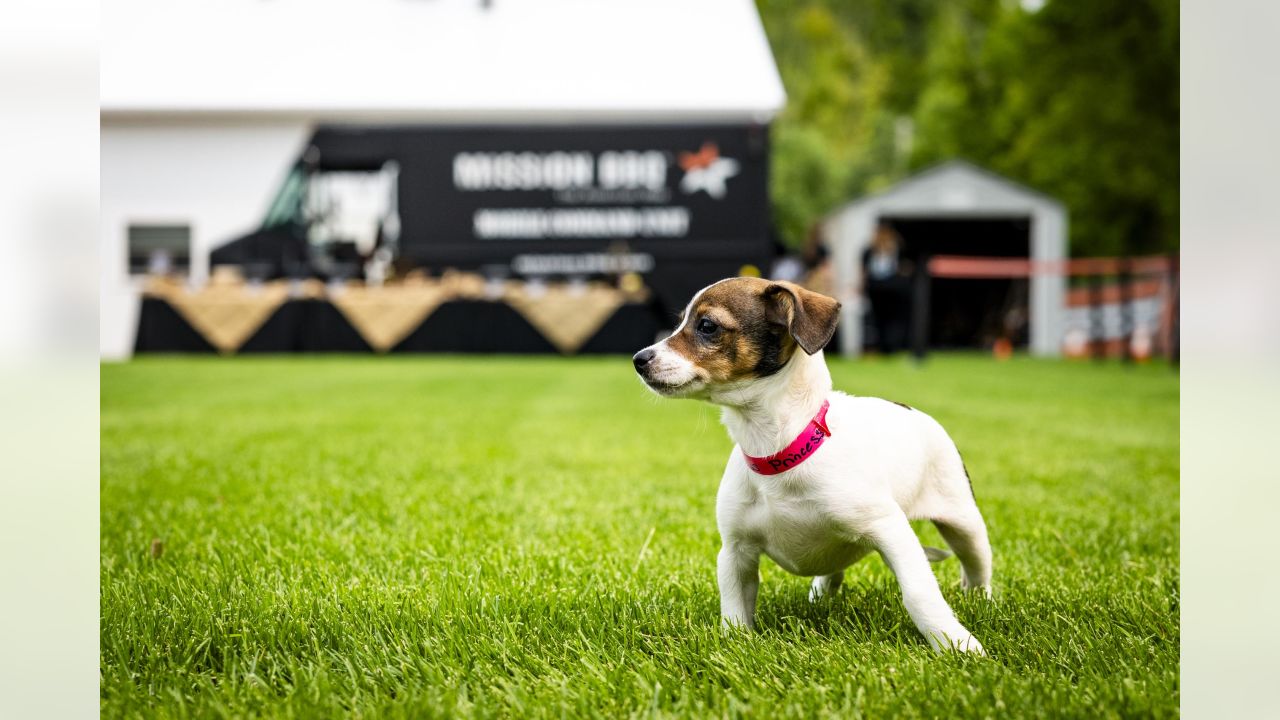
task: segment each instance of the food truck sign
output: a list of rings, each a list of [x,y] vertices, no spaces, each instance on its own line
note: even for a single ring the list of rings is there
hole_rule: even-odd
[[[690,208],[671,205],[672,153],[656,150],[612,150],[600,152],[459,152],[453,157],[453,185],[458,192],[545,191],[563,208],[477,208],[473,214],[473,232],[477,239],[620,238],[655,237],[686,237],[690,231]],[[677,191],[688,196],[699,192],[721,201],[728,195],[729,180],[739,174],[741,166],[736,159],[722,156],[716,143],[707,141],[695,152],[679,152],[675,157],[681,173]]]
[[[321,127],[312,138],[321,169],[377,168],[393,160],[398,168],[399,253],[410,261],[430,267],[478,268],[512,264],[516,257],[591,255],[623,251],[648,256],[656,274],[686,273],[690,284],[712,275],[734,272],[743,264],[768,258],[767,127],[760,125],[597,125]]]

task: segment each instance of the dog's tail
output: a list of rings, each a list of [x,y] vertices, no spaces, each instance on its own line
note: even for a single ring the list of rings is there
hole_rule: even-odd
[[[947,550],[942,549],[929,546],[923,546],[926,556],[931,563],[935,563],[943,561],[951,557],[953,553]]]

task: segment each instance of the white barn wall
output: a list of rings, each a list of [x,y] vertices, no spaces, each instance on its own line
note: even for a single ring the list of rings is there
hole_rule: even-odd
[[[127,227],[132,223],[181,223],[191,225],[191,275],[198,283],[207,277],[209,252],[216,246],[256,227],[311,132],[311,122],[301,119],[243,119],[194,118],[120,119],[103,116],[101,130],[101,270],[100,355],[105,359],[124,359],[131,354],[136,331],[140,289],[138,281],[129,277],[127,262]]]

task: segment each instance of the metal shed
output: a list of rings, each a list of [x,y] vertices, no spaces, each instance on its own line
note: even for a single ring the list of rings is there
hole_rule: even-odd
[[[834,266],[836,292],[844,305],[841,321],[840,352],[847,357],[857,356],[863,347],[862,322],[865,305],[858,291],[861,281],[861,258],[878,223],[886,220],[963,222],[967,221],[1018,220],[1026,223],[1025,256],[1043,268],[1042,263],[1063,260],[1067,255],[1067,213],[1065,207],[1054,199],[970,163],[958,160],[938,165],[902,181],[884,191],[851,202],[827,217],[824,235]],[[1030,278],[1028,296],[1028,349],[1032,355],[1051,356],[1059,354],[1065,320],[1065,279],[1060,273],[1036,272]],[[950,247],[944,237],[936,250],[947,254],[964,255],[980,254],[962,246]]]

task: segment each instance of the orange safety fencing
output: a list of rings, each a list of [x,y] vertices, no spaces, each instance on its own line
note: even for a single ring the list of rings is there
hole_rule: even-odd
[[[938,255],[930,258],[928,265],[929,274],[933,277],[983,279],[1024,278],[1039,274],[1053,274],[1073,276],[1119,275],[1127,273],[1131,275],[1154,275],[1167,274],[1175,269],[1176,263],[1172,258],[1163,255],[1127,258],[1102,257],[1041,261],[1024,258],[1014,258]]]
[[[1086,278],[1086,285],[1068,289],[1064,298],[1066,307],[1074,313],[1085,313],[1087,321],[1068,330],[1068,336],[1063,339],[1063,351],[1069,356],[1122,356],[1127,359],[1148,357],[1156,345],[1176,363],[1178,359],[1179,268],[1177,255],[1156,255],[1137,257],[1094,257],[1046,261],[1013,257],[937,255],[928,259],[928,278],[965,279],[1026,279],[1039,275]],[[1158,327],[1139,327],[1134,318],[1135,302],[1158,302]],[[1119,337],[1111,336],[1104,330],[1107,307],[1119,312]],[[1119,282],[1104,284],[1105,277],[1115,277]],[[917,340],[918,353],[923,353],[923,340]],[[927,297],[927,289],[917,289]]]

